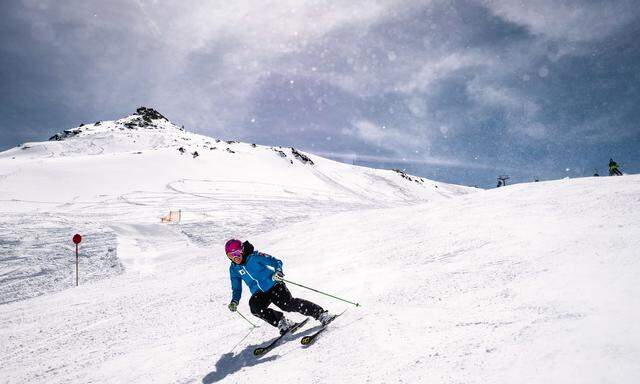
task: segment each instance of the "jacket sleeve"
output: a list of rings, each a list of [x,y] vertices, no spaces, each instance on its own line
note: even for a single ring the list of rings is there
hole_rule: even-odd
[[[282,271],[283,263],[278,259],[272,256],[265,253],[260,252],[259,255],[261,256],[259,260],[260,260],[261,264],[272,267],[276,270],[278,270]]]
[[[232,301],[239,303],[242,293],[242,280],[240,276],[237,271],[230,267],[229,271],[230,273],[230,277],[232,292]]]

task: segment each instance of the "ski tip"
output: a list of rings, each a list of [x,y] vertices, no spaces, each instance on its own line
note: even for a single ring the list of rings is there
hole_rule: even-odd
[[[307,336],[306,336],[302,338],[300,342],[301,342],[302,345],[308,345],[311,341],[312,340],[311,337]]]
[[[264,352],[264,348],[258,348],[253,351],[254,356],[259,356],[263,354]]]

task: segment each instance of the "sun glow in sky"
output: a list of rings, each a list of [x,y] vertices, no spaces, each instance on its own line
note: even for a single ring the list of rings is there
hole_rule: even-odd
[[[640,8],[635,1],[496,0],[492,1],[275,1],[82,1],[9,1],[1,7],[0,42],[0,150],[28,141],[45,140],[55,132],[87,122],[116,119],[132,113],[138,105],[149,105],[188,130],[213,136],[271,145],[289,145],[349,163],[386,168],[401,168],[418,175],[454,183],[493,186],[497,175],[507,173],[516,181],[605,174],[609,157],[616,159],[624,171],[634,173],[640,171]]]

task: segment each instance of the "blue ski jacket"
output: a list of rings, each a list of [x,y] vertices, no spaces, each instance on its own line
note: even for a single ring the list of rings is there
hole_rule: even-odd
[[[264,253],[255,251],[246,257],[243,264],[236,264],[232,262],[229,268],[232,292],[232,301],[239,302],[242,294],[242,280],[246,283],[250,290],[251,294],[261,291],[265,292],[272,288],[277,283],[271,279],[275,270],[282,270],[282,263],[279,259]]]

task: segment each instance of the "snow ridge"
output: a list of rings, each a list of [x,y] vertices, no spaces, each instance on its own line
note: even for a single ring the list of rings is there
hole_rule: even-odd
[[[139,107],[134,114],[118,120],[105,122],[97,121],[96,123],[87,125],[83,124],[76,128],[65,130],[50,137],[48,141],[60,141],[83,134],[93,134],[101,132],[130,129],[128,130],[141,129],[174,129],[185,132],[183,127],[178,127],[170,122],[167,118],[152,108],[146,107]]]
[[[313,217],[362,208],[378,208],[436,200],[474,191],[468,188],[426,181],[419,185],[394,172],[353,166],[332,161],[291,148],[264,146],[214,138],[185,131],[152,108],[139,107],[135,114],[118,120],[98,122],[61,132],[50,141],[31,143],[0,153],[0,237],[7,240],[0,248],[0,304],[21,300],[71,287],[75,279],[69,278],[68,257],[72,246],[68,241],[68,232],[81,232],[88,240],[82,248],[83,281],[95,281],[122,273],[131,257],[120,244],[138,241],[126,239],[130,232],[117,230],[125,225],[156,225],[169,210],[182,210],[184,220],[179,227],[190,240],[204,246],[220,241],[221,234],[256,233]],[[242,212],[240,221],[234,216],[233,211]]]

